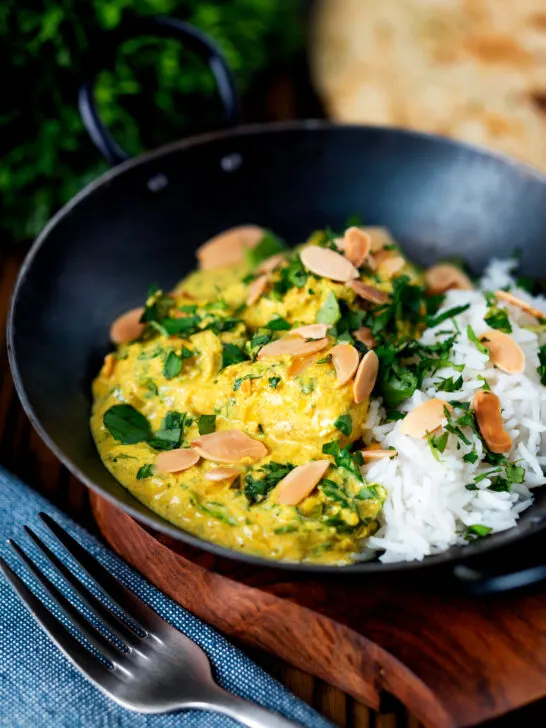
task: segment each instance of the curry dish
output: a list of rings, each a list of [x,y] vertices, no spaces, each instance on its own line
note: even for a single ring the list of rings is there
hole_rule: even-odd
[[[341,232],[317,231],[298,248],[288,249],[272,232],[246,225],[218,235],[196,251],[200,267],[168,294],[151,288],[144,307],[124,313],[112,324],[111,335],[117,351],[108,355],[93,386],[94,400],[91,427],[101,457],[109,471],[141,502],[178,527],[216,544],[270,559],[329,564],[349,564],[376,530],[386,494],[382,485],[366,480],[364,464],[397,454],[363,438],[371,393],[379,394],[393,419],[401,419],[395,408],[419,385],[408,381],[409,371],[395,363],[409,345],[414,347],[406,356],[419,363],[421,374],[444,363],[441,346],[418,349],[414,346],[447,289],[471,287],[467,276],[453,265],[439,265],[424,273],[408,262],[386,229],[353,227]]]

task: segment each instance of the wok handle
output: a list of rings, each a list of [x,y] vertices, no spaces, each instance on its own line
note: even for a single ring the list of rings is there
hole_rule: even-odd
[[[463,564],[459,564],[454,567],[452,574],[455,580],[469,593],[476,595],[496,594],[511,591],[546,580],[546,564],[535,565],[519,570],[513,570],[502,573],[488,573]]]
[[[218,47],[201,31],[178,19],[162,16],[150,16],[146,17],[135,17],[125,21],[114,31],[106,32],[105,38],[108,51],[113,52],[123,41],[136,36],[149,35],[161,37],[173,37],[182,41],[187,48],[206,61],[215,79],[224,111],[224,122],[226,127],[236,126],[241,120],[240,104],[233,75]],[[88,68],[79,89],[79,109],[85,127],[95,145],[110,165],[114,166],[128,159],[130,155],[117,143],[103,122],[98,112],[95,99],[94,88],[97,73],[106,65],[104,57],[104,48],[100,48],[101,54],[90,58]]]

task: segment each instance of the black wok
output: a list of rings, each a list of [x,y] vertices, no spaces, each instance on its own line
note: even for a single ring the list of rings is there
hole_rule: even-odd
[[[224,549],[175,528],[142,505],[115,481],[100,461],[89,431],[90,383],[108,349],[108,325],[121,312],[140,304],[151,281],[167,289],[194,267],[194,249],[212,235],[231,226],[249,222],[271,228],[293,244],[301,240],[313,229],[328,225],[341,227],[349,215],[356,214],[367,224],[388,226],[410,257],[422,265],[456,254],[477,274],[492,256],[507,256],[521,250],[521,274],[536,277],[546,270],[546,177],[513,160],[443,138],[394,129],[306,121],[256,126],[236,126],[238,107],[229,70],[207,38],[180,22],[155,18],[110,37],[116,43],[128,33],[175,35],[207,59],[217,79],[230,129],[184,140],[128,161],[102,126],[93,104],[91,75],[82,86],[79,103],[87,126],[97,146],[115,166],[68,203],[49,223],[28,254],[16,285],[8,325],[9,356],[17,390],[28,415],[44,441],[78,479],[148,525],[179,540],[234,559],[270,566],[271,562]],[[341,567],[281,563],[278,567],[300,572],[362,573],[425,569],[434,566],[454,566],[469,558],[509,546],[546,529],[546,494],[537,493],[536,505],[523,514],[517,528],[415,563],[389,564],[370,562]],[[486,588],[512,586],[546,574],[539,566],[507,582],[488,582]],[[477,575],[463,566],[458,573],[472,581]]]

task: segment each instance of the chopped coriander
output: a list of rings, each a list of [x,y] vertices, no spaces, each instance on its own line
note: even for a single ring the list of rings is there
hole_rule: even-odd
[[[521,466],[519,466],[514,463],[510,463],[505,466],[505,472],[506,476],[510,481],[512,483],[520,484],[524,482],[525,474],[525,469]]]
[[[455,422],[453,419],[450,410],[444,405],[444,415],[447,419],[447,423],[445,426],[445,430],[453,434],[465,444],[470,446],[472,443],[466,436],[461,429],[461,426],[471,426],[473,421],[471,413],[466,413],[460,417]]]
[[[546,345],[544,345],[539,348],[538,357],[539,355],[539,365],[537,369],[541,382],[546,387]]]
[[[141,466],[138,471],[136,476],[137,480],[141,480],[153,476],[154,468],[153,464],[146,464]]]
[[[273,284],[273,290],[281,296],[287,293],[292,287],[301,288],[305,285],[310,275],[304,267],[298,254],[290,260],[288,264],[279,269],[279,279]]]
[[[164,328],[168,335],[174,335],[183,334],[187,336],[196,333],[199,329],[199,325],[201,320],[199,316],[190,315],[182,318],[163,318],[159,323]]]
[[[483,320],[492,328],[508,334],[512,332],[512,327],[508,317],[508,312],[504,309],[493,306],[489,310]]]
[[[293,524],[288,524],[274,529],[274,531],[273,531],[275,535],[281,535],[294,532],[297,531],[297,526]]]
[[[174,411],[170,411],[163,420],[161,429],[154,433],[148,442],[151,447],[157,450],[169,450],[179,448],[181,443],[183,431],[185,426],[191,424],[191,419],[184,413]]]
[[[233,385],[233,391],[238,391],[242,385],[245,380],[251,380],[260,379],[261,375],[248,374],[241,377],[235,378]]]
[[[184,304],[186,305],[181,305],[177,307],[177,311],[178,310],[184,313],[190,314],[194,314],[197,312],[198,308],[197,304]]]
[[[248,358],[244,351],[237,346],[231,343],[222,343],[222,361],[221,368],[223,369],[227,367],[244,361]]]
[[[349,447],[341,448],[340,449],[339,440],[337,440],[324,444],[322,448],[322,453],[331,455],[334,459],[337,467],[344,468],[361,482],[365,481],[360,471],[356,453],[354,456],[349,452]],[[362,461],[362,456],[359,457]]]
[[[468,540],[475,540],[487,536],[492,530],[491,528],[480,524],[476,524],[468,527],[465,537]]]
[[[264,346],[272,340],[272,336],[267,333],[254,333],[250,341],[250,349],[252,350],[258,347],[260,348]]]
[[[284,251],[286,247],[282,240],[275,235],[271,231],[266,230],[260,242],[253,249],[247,248],[245,252],[246,261],[253,269],[264,260],[276,254]]]
[[[182,361],[181,357],[177,355],[174,351],[170,351],[167,356],[164,363],[163,371],[163,375],[166,379],[170,380],[177,376],[181,372],[182,366]]]
[[[272,318],[267,324],[266,323],[264,327],[272,331],[285,331],[291,329],[291,324],[280,316]]]
[[[469,463],[475,463],[478,459],[478,454],[474,448],[473,450],[463,455],[463,461]]]
[[[463,384],[463,377],[459,376],[456,380],[452,375],[452,377],[440,379],[440,383],[437,387],[438,391],[453,392],[457,391],[462,388]]]
[[[329,292],[317,315],[316,319],[318,323],[322,323],[330,325],[334,325],[340,320],[341,314],[337,298],[333,291],[329,291]]]
[[[373,485],[363,486],[360,490],[355,497],[360,500],[364,500],[375,499],[380,497],[377,486]]]
[[[276,389],[281,380],[281,377],[277,376],[273,376],[268,379],[269,386],[274,389]]]
[[[352,434],[352,420],[350,414],[345,414],[339,416],[334,422],[334,426],[343,434],[348,437]]]
[[[468,324],[467,329],[467,333],[469,340],[473,342],[478,350],[483,354],[489,356],[489,349],[479,340],[470,324]]]
[[[427,316],[425,320],[427,327],[433,328],[449,318],[453,318],[458,315],[464,312],[470,308],[470,304],[466,304],[464,305],[458,306],[451,308],[444,312],[435,316]]]
[[[391,409],[396,407],[413,395],[419,384],[416,374],[409,369],[394,364],[390,367],[385,369],[380,376],[380,390],[387,408]]]
[[[208,415],[202,414],[198,419],[198,430],[200,435],[204,435],[212,433],[216,431],[216,415]]]
[[[397,410],[392,409],[386,411],[386,418],[385,416],[386,421],[396,421],[404,419],[405,415],[406,414]]]
[[[157,386],[153,380],[151,379],[147,379],[143,382],[143,386],[150,391],[152,395],[157,396],[158,396],[158,390]]]
[[[491,388],[486,378],[482,375],[477,375],[477,379],[481,381],[483,386],[480,388],[486,391],[491,391]]]
[[[329,363],[332,359],[332,355],[331,354],[327,354],[327,355],[316,360],[316,363],[319,364]]]
[[[303,394],[309,394],[316,390],[316,380],[314,379],[309,379],[309,380],[305,382],[301,382],[300,387],[301,390]]]
[[[427,434],[427,441],[432,453],[436,460],[439,460],[439,454],[444,452],[448,441],[449,433],[446,431],[439,435],[434,435],[430,433]]]
[[[293,470],[295,466],[289,463],[284,463],[270,462],[259,467],[249,469],[244,479],[244,493],[251,506],[264,500],[272,489],[287,475]]]
[[[103,422],[105,427],[115,439],[125,445],[134,444],[148,440],[151,434],[151,429],[150,424],[146,417],[131,405],[127,404],[117,404],[109,408],[103,415]]]

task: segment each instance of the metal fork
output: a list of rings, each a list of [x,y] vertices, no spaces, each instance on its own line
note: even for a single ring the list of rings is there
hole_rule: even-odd
[[[70,661],[103,693],[127,709],[145,713],[163,713],[187,708],[209,710],[225,714],[252,728],[294,728],[295,724],[272,712],[223,690],[213,680],[209,661],[204,651],[191,640],[167,622],[119,581],[55,521],[45,513],[40,513],[41,519],[74,558],[94,580],[106,597],[110,599],[130,618],[126,622],[94,595],[51,550],[31,528],[25,525],[25,531],[42,554],[68,582],[86,606],[110,632],[109,638],[71,603],[13,539],[8,541],[19,557],[82,635],[96,648],[108,664],[104,663],[90,651],[50,612],[0,556],[0,567],[12,586],[38,623]]]

